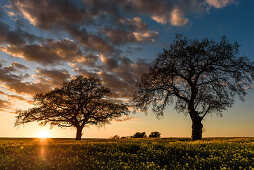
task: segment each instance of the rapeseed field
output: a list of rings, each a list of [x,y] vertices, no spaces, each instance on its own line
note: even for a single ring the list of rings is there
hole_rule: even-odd
[[[207,138],[201,141],[190,141],[190,139],[178,138],[146,139],[85,139],[81,141],[76,141],[72,139],[16,139],[0,138],[0,169],[87,169],[173,169],[254,169],[254,138]]]

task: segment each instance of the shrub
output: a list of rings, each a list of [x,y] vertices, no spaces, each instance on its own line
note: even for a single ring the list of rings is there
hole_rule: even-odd
[[[146,138],[147,137],[145,132],[136,132],[133,136],[133,138]]]
[[[149,136],[149,138],[160,138],[160,134],[161,136],[160,132],[154,131],[155,132],[151,132]]]
[[[115,136],[111,137],[111,139],[119,139],[121,138],[117,135],[113,135]]]

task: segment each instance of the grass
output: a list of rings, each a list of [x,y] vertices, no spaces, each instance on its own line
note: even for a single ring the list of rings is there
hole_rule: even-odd
[[[95,169],[181,169],[254,169],[254,138],[207,138],[201,141],[191,141],[188,139],[176,139],[174,138],[160,139],[87,139],[80,141],[76,141],[72,139],[16,139],[0,138],[0,169]]]

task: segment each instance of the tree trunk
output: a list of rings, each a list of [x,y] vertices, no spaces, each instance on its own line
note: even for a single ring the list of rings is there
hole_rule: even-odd
[[[192,118],[192,140],[201,140],[202,138],[202,130],[203,126],[201,122],[202,121],[202,117],[201,117],[198,115],[193,115]]]
[[[76,138],[76,140],[81,140],[82,133],[82,129],[84,128],[80,127],[77,127]]]

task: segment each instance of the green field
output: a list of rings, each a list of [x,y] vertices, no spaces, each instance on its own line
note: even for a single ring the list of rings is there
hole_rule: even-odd
[[[81,141],[77,141],[70,139],[16,139],[0,138],[0,169],[95,169],[182,169],[242,169],[254,169],[254,138],[208,138],[201,141],[197,141],[193,142],[188,139],[177,138],[157,139],[85,139]]]

